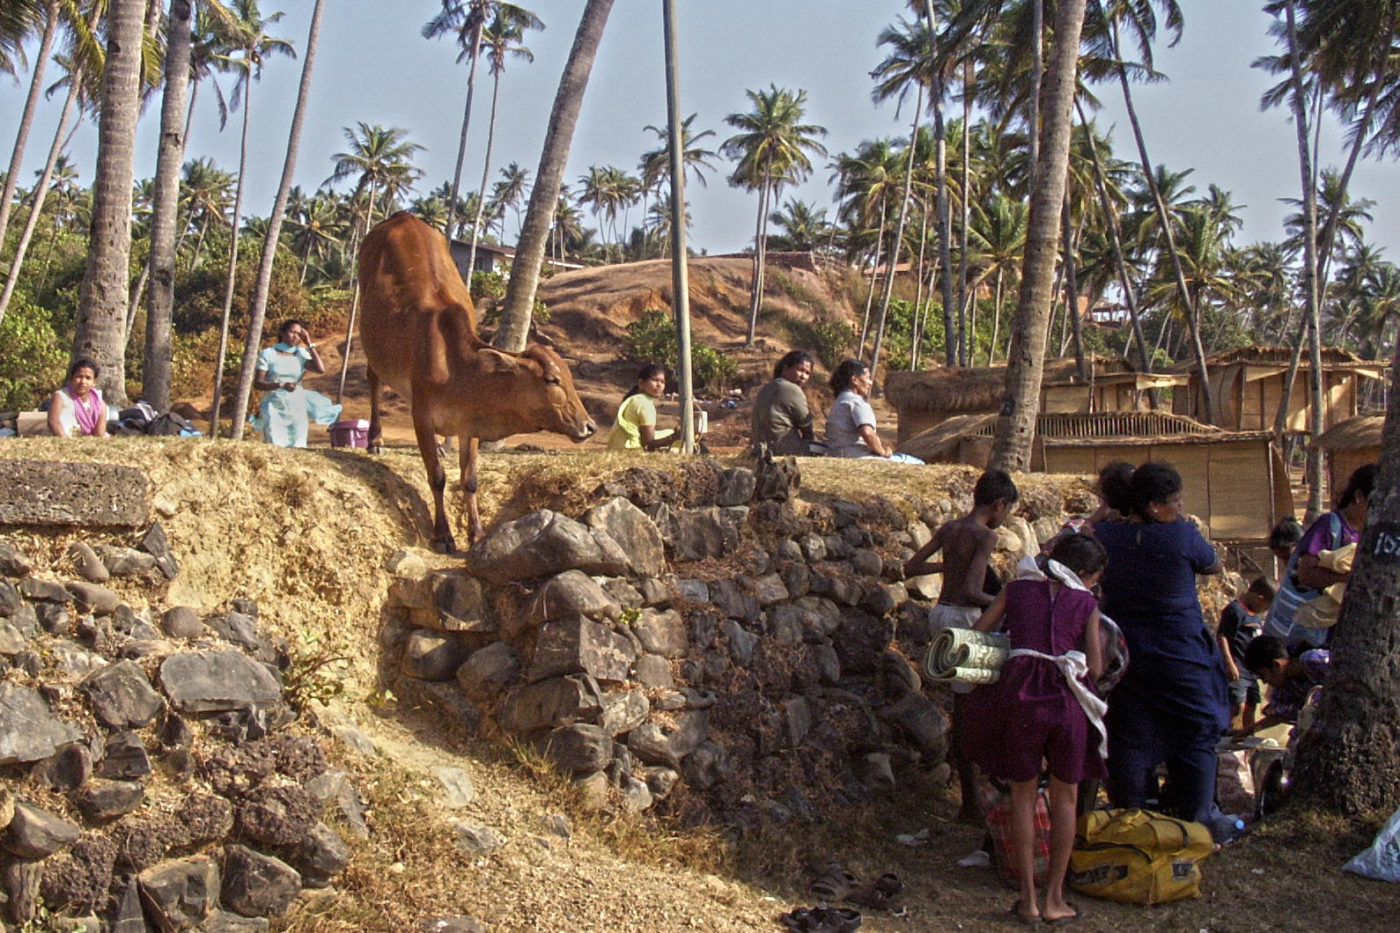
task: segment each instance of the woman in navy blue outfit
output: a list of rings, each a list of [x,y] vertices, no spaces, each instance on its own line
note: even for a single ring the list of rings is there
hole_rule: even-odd
[[[1166,763],[1173,794],[1162,806],[1184,819],[1206,822],[1213,813],[1217,761],[1215,745],[1228,725],[1228,688],[1223,664],[1214,638],[1205,625],[1196,590],[1196,575],[1220,573],[1221,564],[1213,548],[1182,514],[1180,475],[1167,464],[1147,463],[1133,471],[1127,489],[1112,491],[1129,506],[1123,520],[1099,524],[1094,532],[1110,556],[1102,581],[1103,611],[1120,625],[1128,644],[1130,661],[1126,675],[1109,697],[1108,716],[1110,796],[1115,807],[1142,807],[1157,765]]]

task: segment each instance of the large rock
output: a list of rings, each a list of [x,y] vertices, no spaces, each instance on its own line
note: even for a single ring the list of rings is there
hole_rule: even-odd
[[[451,680],[470,653],[466,645],[452,633],[420,628],[411,633],[405,643],[402,659],[402,670],[407,676],[422,680],[438,682]]]
[[[218,863],[207,856],[198,855],[189,858],[161,862],[141,872],[138,876],[143,900],[154,919],[157,929],[168,931],[190,930],[203,921],[218,904],[221,892],[220,875]]]
[[[507,642],[496,642],[473,653],[457,668],[456,679],[463,693],[474,702],[484,705],[492,703],[519,678],[522,667],[522,660],[517,650]]]
[[[137,468],[103,463],[77,463],[19,459],[0,460],[0,525],[72,525],[94,527],[112,526],[133,527],[144,525],[149,519],[149,484],[144,472]]]
[[[281,684],[266,666],[233,649],[173,653],[162,663],[159,670],[160,685],[177,711],[185,713],[201,713],[252,708],[263,709],[279,706],[281,702]]]
[[[596,680],[619,682],[626,679],[637,653],[631,642],[603,625],[580,616],[571,618],[549,622],[540,628],[533,657],[526,673],[526,681],[535,682],[565,674],[586,673]]]
[[[78,826],[56,815],[24,802],[16,802],[14,809],[14,814],[0,842],[4,849],[14,855],[28,859],[43,859],[78,839],[80,830]]]
[[[526,627],[538,626],[546,622],[580,615],[597,620],[616,620],[621,616],[622,606],[592,578],[578,570],[568,570],[546,581],[539,587],[519,623]]]
[[[502,699],[498,707],[497,720],[501,728],[508,732],[527,732],[583,720],[592,720],[598,716],[602,707],[602,696],[596,680],[587,675],[575,675],[532,683],[508,692]]]
[[[842,621],[832,640],[844,672],[858,674],[873,674],[878,668],[882,654],[889,646],[893,638],[895,625],[892,619],[875,617],[858,610],[847,610],[842,615]]]
[[[159,521],[153,523],[147,533],[137,545],[140,550],[150,555],[155,559],[156,565],[166,579],[174,579],[179,573],[178,564],[169,546],[168,539]]]
[[[598,726],[581,723],[576,723],[559,727],[550,732],[543,744],[543,753],[554,765],[562,770],[574,773],[588,773],[602,770],[612,758],[612,735]]]
[[[34,762],[52,756],[59,747],[79,739],[82,734],[78,727],[64,722],[55,715],[38,692],[30,688],[9,683],[0,683],[0,765]]]
[[[139,728],[148,725],[164,707],[161,697],[151,686],[142,668],[133,661],[123,660],[102,668],[86,677],[80,686],[98,720],[110,728],[117,729]]]
[[[607,695],[604,699],[602,713],[599,719],[599,725],[608,735],[614,736],[628,732],[645,722],[650,712],[650,704],[645,694],[639,690]]]
[[[632,624],[632,631],[647,652],[667,658],[677,658],[683,656],[689,648],[684,620],[677,610],[656,611],[650,608],[642,612]]]
[[[29,575],[33,569],[33,562],[30,557],[8,540],[0,540],[0,576],[13,577],[17,578]]]
[[[489,609],[480,581],[473,577],[459,572],[440,571],[430,575],[427,579],[432,592],[432,608],[436,611],[437,619],[436,627],[449,631],[463,631],[493,633],[497,630],[497,624]]]
[[[583,519],[590,527],[604,532],[621,547],[627,557],[629,570],[638,577],[654,577],[665,572],[664,543],[660,529],[645,513],[624,497],[615,497],[587,511]]]
[[[708,710],[681,711],[666,723],[649,722],[631,731],[627,744],[630,751],[645,763],[653,765],[663,765],[679,771],[681,760],[695,750],[705,739],[708,727],[709,715]]]
[[[246,917],[269,917],[281,915],[296,898],[301,888],[301,876],[296,870],[279,859],[259,853],[244,846],[234,844],[226,846],[221,899],[224,906]]]
[[[737,550],[739,542],[739,525],[733,510],[716,507],[701,509],[682,509],[676,513],[676,532],[672,546],[673,558],[678,561],[691,561],[714,557],[724,557]]]
[[[288,853],[288,859],[301,875],[303,883],[311,887],[325,887],[348,866],[350,859],[350,848],[336,831],[323,823],[317,822],[306,834],[302,840]]]
[[[607,533],[600,533],[579,522],[549,510],[537,510],[516,521],[501,525],[471,547],[467,554],[467,568],[476,575],[496,584],[555,574],[571,569],[578,569],[591,574],[617,575],[627,570],[628,558],[619,545]]]
[[[157,569],[156,557],[145,552],[130,548],[107,545],[96,545],[94,551],[112,576],[120,577],[145,575]]]
[[[66,584],[66,589],[73,594],[74,600],[80,607],[84,607],[94,615],[99,616],[109,615],[115,611],[120,602],[118,595],[112,590],[96,583],[81,581],[71,581]]]
[[[138,781],[118,781],[98,779],[87,783],[75,797],[75,802],[79,809],[88,820],[100,822],[109,820],[135,810],[144,801],[145,785]]]

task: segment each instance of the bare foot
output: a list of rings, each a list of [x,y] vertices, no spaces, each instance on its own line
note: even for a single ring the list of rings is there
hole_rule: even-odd
[[[1052,905],[1047,899],[1046,907],[1041,915],[1046,923],[1056,923],[1070,921],[1078,917],[1079,913],[1075,906],[1067,901]]]

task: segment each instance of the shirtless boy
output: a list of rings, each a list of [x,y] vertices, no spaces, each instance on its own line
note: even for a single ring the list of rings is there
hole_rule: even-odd
[[[994,601],[995,595],[984,591],[990,560],[998,541],[995,531],[1009,516],[1019,498],[1018,490],[1008,474],[1000,470],[987,470],[978,480],[974,489],[974,507],[968,514],[940,525],[930,540],[911,557],[904,567],[906,577],[942,572],[942,586],[937,604],[929,612],[929,627],[931,637],[948,627],[971,628],[985,608]],[[981,812],[976,795],[975,768],[962,757],[961,746],[965,724],[961,695],[971,690],[971,685],[955,684],[952,747],[962,792],[961,821],[981,823]],[[928,558],[941,551],[942,562],[930,562]]]

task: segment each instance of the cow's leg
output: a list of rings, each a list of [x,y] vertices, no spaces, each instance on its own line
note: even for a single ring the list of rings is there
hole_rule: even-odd
[[[371,413],[368,440],[368,450],[373,453],[382,453],[382,427],[380,419],[380,395],[381,385],[378,375],[372,367],[366,366],[366,374],[370,398]]]
[[[478,481],[477,472],[479,441],[475,436],[463,438],[459,436],[459,461],[461,469],[461,477],[462,493],[465,500],[469,525],[469,538],[472,543],[480,540],[484,532],[479,513],[477,497]]]
[[[450,554],[455,552],[455,543],[444,507],[445,472],[438,452],[435,434],[428,416],[415,409],[413,418],[416,438],[433,496],[434,512],[434,527],[433,546],[441,553]]]

